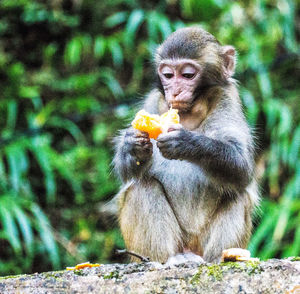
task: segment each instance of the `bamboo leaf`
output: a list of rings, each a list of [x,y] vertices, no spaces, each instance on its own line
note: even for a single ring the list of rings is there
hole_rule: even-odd
[[[139,9],[132,11],[128,19],[125,30],[125,36],[124,34],[125,39],[125,41],[124,39],[126,45],[131,48],[133,46],[138,29],[141,25],[144,19],[144,11]]]
[[[289,150],[289,159],[288,159],[290,167],[294,167],[295,165],[296,159],[299,158],[300,146],[300,126],[298,126],[295,131],[293,136],[292,139]]]
[[[276,207],[269,202],[265,203],[264,206],[265,208],[267,204],[268,206],[268,212],[264,213],[263,218],[260,223],[260,224],[254,233],[251,239],[249,246],[249,250],[251,251],[251,255],[254,256],[258,256],[259,252],[259,250],[258,252],[259,247],[264,240],[268,238],[274,227],[274,219],[276,219],[278,212],[276,209]],[[266,210],[262,208],[264,212],[265,211]]]
[[[162,38],[165,39],[172,33],[171,23],[170,22],[167,18],[162,15],[160,17],[161,19],[158,25],[158,27],[162,35]]]
[[[48,145],[45,136],[40,136],[38,137],[32,138],[31,143],[32,141],[32,146],[31,144],[30,148],[34,154],[35,157],[38,162],[41,169],[44,175],[44,180],[46,191],[47,200],[49,203],[53,203],[55,199],[56,189],[56,183],[54,175],[54,170],[53,172],[51,161],[49,157],[51,153],[48,150]]]
[[[7,240],[8,240],[16,254],[19,254],[21,250],[21,243],[18,230],[10,210],[9,209],[6,204],[2,202],[0,206],[0,214],[2,223]]]
[[[114,14],[105,19],[104,24],[106,27],[111,28],[112,28],[121,24],[125,22],[128,17],[128,12],[124,11],[122,11],[120,12],[114,13]]]
[[[67,44],[65,51],[65,63],[73,66],[78,64],[80,61],[82,50],[82,46],[81,41],[79,38],[75,37]]]
[[[123,91],[119,83],[110,70],[106,69],[108,70],[103,69],[100,74],[100,78],[103,82],[109,88],[113,95],[117,98],[123,96]]]
[[[113,62],[116,67],[119,67],[123,62],[123,52],[118,42],[114,39],[110,39],[110,41],[108,43],[108,47],[110,50],[112,56]]]
[[[51,229],[49,222],[45,215],[42,211],[36,204],[32,204],[31,209],[32,212],[36,218],[37,222],[37,228],[39,232],[41,239],[46,250],[49,253],[50,259],[55,269],[59,268],[60,262],[59,258],[58,251]]]
[[[272,84],[269,75],[266,71],[267,70],[260,70],[258,74],[257,75],[258,84],[262,95],[263,99],[267,99],[272,97],[273,95]]]
[[[100,58],[104,56],[105,51],[106,47],[106,41],[102,36],[98,36],[95,38],[94,49],[94,53],[96,58]]]
[[[29,219],[23,211],[18,205],[14,205],[13,208],[14,212],[16,216],[17,222],[19,223],[19,227],[22,233],[25,243],[25,248],[27,252],[27,254],[32,255],[33,253],[33,234],[31,226],[31,223]]]

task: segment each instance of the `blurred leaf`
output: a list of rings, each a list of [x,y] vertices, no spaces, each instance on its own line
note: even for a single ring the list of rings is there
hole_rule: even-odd
[[[82,46],[80,38],[76,37],[75,36],[67,45],[65,51],[65,63],[73,66],[78,64],[80,61],[82,50]]]
[[[99,58],[103,57],[103,56],[105,52],[106,44],[106,40],[101,36],[97,36],[95,40],[94,47],[94,53],[97,58]]]
[[[150,11],[146,16],[147,25],[147,29],[149,36],[150,40],[153,41],[158,41],[158,34],[159,36],[157,24],[158,20],[157,13],[154,11]]]
[[[124,36],[125,40],[124,40],[126,45],[131,48],[133,46],[138,29],[142,23],[144,19],[144,12],[141,10],[140,9],[132,11],[128,19],[125,30],[125,34]]]
[[[31,208],[31,210],[35,216],[37,220],[37,227],[41,238],[45,247],[49,254],[51,262],[52,262],[54,269],[58,269],[60,265],[57,247],[52,233],[51,230],[50,226],[46,217],[42,211],[38,206],[33,204]]]
[[[24,86],[20,87],[19,95],[23,98],[33,98],[40,97],[38,87],[34,86]]]
[[[20,254],[19,253],[21,249],[21,244],[18,230],[12,215],[9,209],[7,209],[6,205],[7,204],[2,201],[0,205],[0,215],[4,230],[5,231],[7,240],[9,241],[13,249],[16,254]]]
[[[293,167],[296,159],[299,158],[300,150],[300,126],[298,126],[295,131],[293,136],[292,139],[289,152],[289,163],[290,167]]]
[[[268,203],[268,211],[265,211],[262,219],[259,226],[256,230],[251,239],[250,243],[248,247],[251,252],[251,256],[258,256],[258,249],[261,242],[265,240],[266,236],[268,236],[272,231],[274,224],[274,219],[276,219],[278,213],[274,207],[273,203]],[[265,205],[267,204],[266,202]]]
[[[248,91],[244,89],[243,90],[241,93],[241,96],[244,104],[246,108],[247,113],[247,117],[248,121],[252,127],[254,127],[257,121],[257,119],[259,112],[259,108],[256,102],[255,103],[255,99],[251,92]]]
[[[48,126],[65,129],[66,130],[76,139],[79,144],[80,141],[84,141],[85,139],[83,134],[76,124],[71,121],[67,119],[64,119],[56,116],[52,116],[47,123],[47,127]]]
[[[272,88],[272,84],[269,77],[268,73],[264,70],[262,70],[258,73],[257,77],[260,90],[264,99],[269,98],[271,98],[273,94]]]
[[[25,245],[25,247],[27,254],[32,255],[33,253],[33,234],[31,226],[31,223],[29,219],[23,211],[18,205],[14,205],[13,208],[18,223],[24,239]]]
[[[119,67],[123,62],[123,53],[121,48],[118,42],[114,39],[110,39],[109,43],[108,41],[108,46],[111,52],[112,58],[113,58],[113,62],[116,67]]]
[[[106,124],[102,123],[100,123],[94,127],[93,134],[93,139],[96,143],[100,143],[106,139],[107,133],[107,128]]]
[[[103,68],[100,74],[100,78],[103,82],[110,90],[114,97],[118,98],[122,96],[124,94],[122,89],[119,83],[116,79],[112,73],[110,69],[105,69]]]
[[[48,151],[48,147],[47,140],[44,136],[38,136],[36,137],[31,140],[32,144],[30,148],[39,164],[39,166],[43,173],[44,177],[44,182],[45,184],[47,201],[52,204],[55,200],[56,190],[56,183],[53,169],[52,168],[50,157],[51,152],[50,154]]]
[[[280,119],[278,127],[278,135],[281,136],[286,134],[290,132],[292,127],[292,125],[291,114],[289,110],[285,105],[281,105],[280,110]]]
[[[295,228],[294,240],[293,241],[291,245],[288,249],[286,253],[285,254],[286,257],[293,256],[299,256],[300,254],[300,227],[297,225]],[[297,216],[299,217],[295,218],[298,220],[298,225],[300,221],[300,215]]]
[[[7,104],[7,125],[6,127],[8,131],[12,131],[15,129],[17,117],[18,109],[18,105],[16,101],[14,100],[9,100]]]
[[[15,191],[19,191],[19,190],[21,186],[23,175],[26,171],[28,167],[28,162],[22,146],[16,145],[9,145],[5,150],[7,157],[10,176],[10,180],[11,184]]]
[[[121,24],[125,22],[128,17],[128,13],[124,11],[120,12],[118,12],[108,17],[104,22],[105,26],[109,28],[111,28]]]
[[[160,16],[161,18],[159,24],[159,26],[158,26],[161,33],[162,34],[162,38],[165,39],[172,33],[171,24],[167,18],[162,15]]]

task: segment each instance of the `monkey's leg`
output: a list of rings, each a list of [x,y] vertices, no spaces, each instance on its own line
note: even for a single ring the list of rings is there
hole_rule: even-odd
[[[217,211],[213,217],[205,236],[203,245],[204,253],[203,257],[206,262],[219,262],[221,259],[222,251],[229,248],[246,248],[251,234],[251,230],[252,226],[250,212],[251,210],[243,199],[238,199],[237,201],[233,201],[228,205],[226,205]]]
[[[175,216],[163,192],[161,184],[155,180],[141,181],[137,182],[130,187],[124,195],[121,201],[121,206],[119,219],[121,231],[125,241],[126,246],[129,250],[146,257],[149,257],[151,261],[157,261],[162,263],[166,262],[169,257],[183,251],[182,233]]]

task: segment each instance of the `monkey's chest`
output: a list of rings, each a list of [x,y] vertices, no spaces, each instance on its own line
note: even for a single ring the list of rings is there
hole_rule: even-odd
[[[209,193],[209,182],[201,166],[185,161],[164,159],[154,144],[153,153],[153,164],[149,172],[152,177],[159,181],[164,188],[162,192],[168,195],[161,195],[161,197],[166,197],[172,204],[172,208],[176,214],[182,226],[190,233],[196,233],[204,227],[210,212],[207,208],[207,203],[213,201],[211,196]],[[214,207],[214,203],[211,203],[210,207]]]
[[[184,160],[169,160],[163,157],[154,143],[153,154],[153,162],[152,166],[150,170],[150,176],[152,176],[159,180],[171,197],[176,197],[180,196],[189,197],[201,196],[206,189],[208,182],[204,172],[201,166],[195,164]]]

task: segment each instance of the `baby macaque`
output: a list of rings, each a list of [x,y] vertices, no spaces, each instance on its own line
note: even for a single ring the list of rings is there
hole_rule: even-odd
[[[258,195],[254,175],[253,140],[243,112],[235,80],[232,78],[235,68],[235,50],[231,45],[223,46],[209,33],[199,27],[195,26],[178,30],[169,36],[157,50],[155,59],[158,84],[147,96],[142,109],[152,114],[161,115],[172,108],[178,110],[180,123],[169,126],[167,131],[158,135],[156,140],[150,138],[148,133],[130,127],[122,132],[116,140],[116,151],[114,159],[114,167],[124,184],[117,196],[119,204],[119,224],[128,250],[162,263],[170,263],[195,261],[220,262],[223,249],[233,248],[246,248],[251,234],[251,214],[258,201]]]

